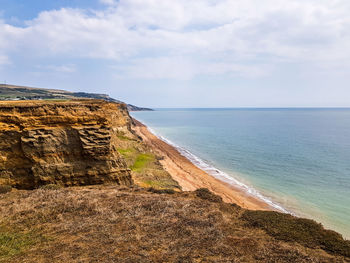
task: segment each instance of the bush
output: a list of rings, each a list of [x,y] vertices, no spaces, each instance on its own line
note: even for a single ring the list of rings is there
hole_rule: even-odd
[[[211,192],[206,188],[200,188],[196,190],[195,191],[196,196],[204,200],[207,200],[211,202],[221,203],[222,202],[222,198],[219,196]]]
[[[149,192],[161,194],[175,194],[175,191],[172,189],[156,189],[152,187],[148,189]]]
[[[0,185],[0,194],[4,194],[12,191],[12,187],[9,185]]]
[[[311,248],[320,248],[331,253],[340,254],[349,257],[350,255],[350,241],[344,240],[340,234],[333,231],[324,229],[322,225],[312,220],[302,218],[298,218],[291,215],[272,211],[253,211],[247,210],[241,217],[246,221],[248,225],[264,229],[268,234],[280,240],[291,242],[296,242]]]

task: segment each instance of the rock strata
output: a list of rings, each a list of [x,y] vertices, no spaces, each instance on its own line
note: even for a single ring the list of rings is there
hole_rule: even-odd
[[[73,100],[71,101],[24,101],[0,102],[0,185],[8,185],[21,189],[32,189],[44,184],[58,184],[64,186],[99,184],[113,182],[124,185],[132,184],[131,174],[124,161],[118,152],[116,143],[118,134],[130,134],[131,121],[125,104],[112,103],[101,100]]]

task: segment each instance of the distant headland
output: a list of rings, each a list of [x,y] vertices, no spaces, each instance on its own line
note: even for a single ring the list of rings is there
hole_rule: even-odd
[[[56,89],[48,89],[31,87],[14,85],[4,84],[0,84],[0,100],[52,100],[80,99],[84,98],[91,99],[102,99],[109,102],[124,103],[124,102],[115,99],[106,94],[91,93],[83,92],[72,92],[64,90]],[[153,109],[143,107],[139,107],[134,105],[125,103],[129,111],[152,111]]]

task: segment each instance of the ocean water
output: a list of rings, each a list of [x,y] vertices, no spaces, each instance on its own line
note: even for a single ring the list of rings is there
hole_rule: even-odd
[[[292,213],[296,215],[314,219],[323,224],[327,228],[335,230],[341,233],[348,239],[350,238],[350,109],[163,109],[150,112],[132,112],[133,116],[148,126],[153,132],[177,146],[181,153],[189,158],[197,165],[221,179],[233,184],[237,184],[250,194],[255,195],[273,205],[279,210]]]

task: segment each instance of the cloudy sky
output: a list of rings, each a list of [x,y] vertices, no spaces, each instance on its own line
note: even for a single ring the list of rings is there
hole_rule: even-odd
[[[350,0],[344,0],[134,0],[0,0],[0,82],[39,87],[103,93],[136,105],[154,107],[289,107],[350,106]]]

